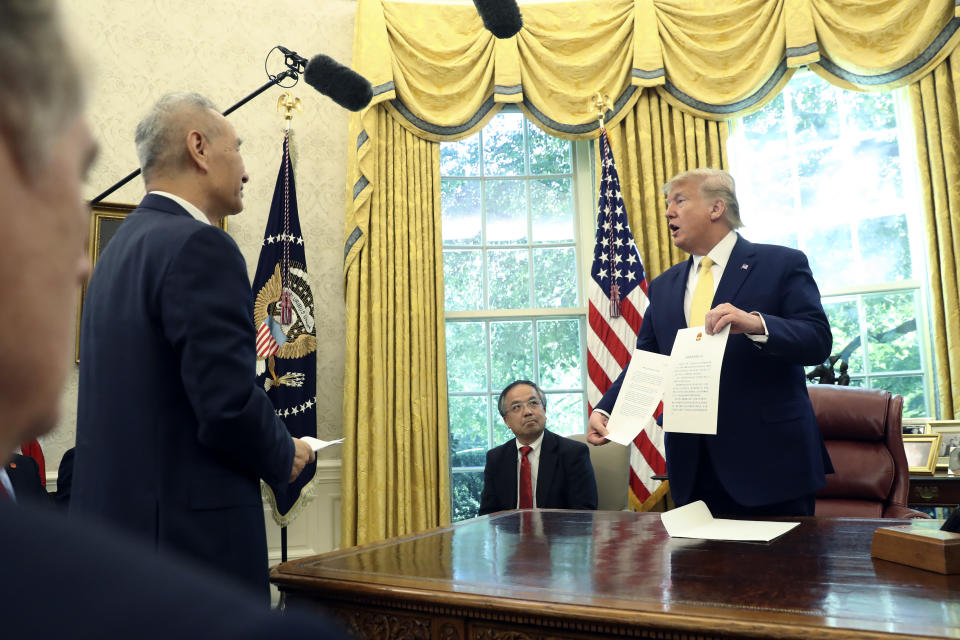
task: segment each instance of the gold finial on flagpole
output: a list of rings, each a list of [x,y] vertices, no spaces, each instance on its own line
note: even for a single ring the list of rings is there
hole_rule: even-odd
[[[290,91],[286,91],[278,98],[277,111],[284,111],[283,116],[286,121],[286,129],[289,130],[291,121],[295,111],[303,114],[303,107],[301,99],[291,96]]]
[[[612,104],[608,95],[600,92],[597,92],[593,97],[593,104],[596,111],[600,130],[604,130],[604,121],[606,112],[612,109]]]

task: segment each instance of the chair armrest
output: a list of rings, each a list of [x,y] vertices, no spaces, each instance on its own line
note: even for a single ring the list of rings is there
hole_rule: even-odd
[[[899,505],[889,505],[883,510],[883,518],[913,519],[924,518],[929,519],[931,516],[923,512]]]

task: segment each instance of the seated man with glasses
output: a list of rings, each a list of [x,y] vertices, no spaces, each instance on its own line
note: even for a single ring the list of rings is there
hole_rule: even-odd
[[[478,515],[517,508],[596,509],[598,500],[596,483],[587,445],[546,431],[546,398],[542,390],[533,382],[526,380],[516,380],[506,387],[499,396],[498,409],[505,423],[517,437],[487,452],[484,474],[484,483]]]

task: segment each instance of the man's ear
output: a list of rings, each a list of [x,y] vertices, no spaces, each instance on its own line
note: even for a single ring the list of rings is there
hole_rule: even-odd
[[[206,173],[208,162],[208,146],[207,141],[203,134],[196,130],[191,130],[187,133],[186,140],[186,145],[188,157],[191,165],[196,167],[202,172]]]
[[[710,211],[710,217],[711,221],[716,221],[723,217],[725,212],[725,201],[721,199],[717,199],[714,203]]]

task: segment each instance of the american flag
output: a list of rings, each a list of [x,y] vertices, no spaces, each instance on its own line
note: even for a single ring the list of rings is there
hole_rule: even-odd
[[[602,164],[595,249],[588,286],[589,307],[588,354],[588,403],[591,410],[629,362],[648,302],[645,272],[630,230],[617,172],[606,132],[602,129],[599,141]],[[629,488],[631,509],[647,510],[667,492],[667,483],[653,480],[651,476],[665,474],[663,428],[653,424],[638,435],[630,448],[630,467]]]

